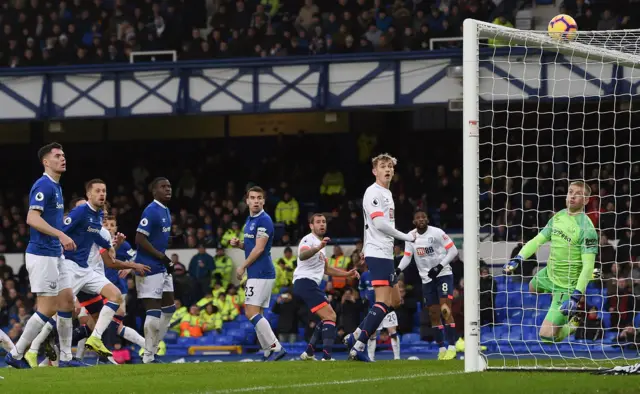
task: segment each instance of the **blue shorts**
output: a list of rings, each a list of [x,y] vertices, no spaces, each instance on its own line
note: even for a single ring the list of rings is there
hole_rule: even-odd
[[[365,259],[371,278],[371,285],[375,287],[378,286],[395,286],[397,279],[395,273],[394,260],[374,257],[366,257]]]
[[[303,300],[313,314],[328,304],[325,294],[319,287],[316,282],[310,279],[301,278],[296,280],[293,285],[293,294]]]
[[[438,277],[430,282],[422,285],[423,297],[425,306],[437,305],[440,303],[440,299],[445,298],[452,299],[454,287],[453,284],[453,275],[445,275],[447,276]]]
[[[78,301],[81,307],[83,307],[87,310],[88,314],[92,315],[100,312],[104,304],[103,297],[100,295],[90,294],[80,291],[77,296]]]

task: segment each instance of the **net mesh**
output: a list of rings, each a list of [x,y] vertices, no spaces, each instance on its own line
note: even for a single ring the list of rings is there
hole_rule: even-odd
[[[480,233],[479,256],[488,268],[481,269],[480,294],[481,343],[490,368],[600,368],[640,361],[636,344],[640,341],[640,315],[636,318],[636,297],[640,296],[640,145],[640,109],[632,101],[640,84],[635,66],[640,60],[640,31],[581,32],[570,39],[554,39],[545,32],[528,32],[486,25],[480,27],[479,81],[480,111],[479,155],[480,163]],[[510,277],[502,274],[502,266],[518,253],[523,244],[535,237],[553,215],[566,207],[566,196],[570,182],[583,180],[591,187],[593,195],[585,209],[600,236],[596,267],[601,269],[603,278],[591,281],[586,290],[586,313],[578,314],[581,320],[578,329],[561,342],[547,343],[540,339],[540,330],[552,304],[552,294],[530,292],[529,283],[546,265],[551,249],[547,242]]]

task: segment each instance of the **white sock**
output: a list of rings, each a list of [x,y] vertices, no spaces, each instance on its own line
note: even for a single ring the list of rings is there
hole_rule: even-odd
[[[44,325],[48,322],[49,318],[37,311],[28,321],[26,325],[20,338],[11,352],[13,358],[18,359],[22,359],[23,356],[26,349],[30,344],[38,335]]]
[[[391,338],[391,343],[394,356],[394,360],[399,360],[400,358],[400,338],[397,336]]]
[[[77,359],[82,360],[84,355],[85,349],[85,344],[88,338],[84,338],[80,340],[79,340],[77,345],[76,356]]]
[[[14,350],[15,346],[10,338],[4,331],[0,330],[0,346],[5,349],[6,352],[11,352]]]
[[[259,320],[255,324],[255,330],[258,338],[264,351],[269,351],[273,350],[278,351],[281,349],[280,343],[273,332],[271,327],[268,321],[264,317],[260,316]],[[259,339],[262,338],[262,340]]]
[[[60,361],[70,361],[73,355],[71,350],[72,340],[72,332],[73,328],[72,313],[70,312],[58,312],[58,320],[57,324],[59,337],[60,351]]]
[[[355,344],[354,347],[357,351],[364,351],[366,346],[364,345],[366,344],[358,340]]]
[[[456,349],[454,345],[448,345],[448,350],[452,351],[456,351]]]
[[[46,357],[45,357],[43,361],[39,363],[38,367],[48,367],[49,365],[50,360]]]
[[[118,335],[130,342],[133,343],[143,349],[145,349],[146,343],[144,338],[135,330],[129,327],[123,326],[122,325],[122,329],[118,333]]]
[[[161,312],[159,309],[147,310],[147,312],[144,327],[145,338],[145,342],[143,358],[143,362],[147,363],[154,360],[154,355],[153,351],[158,343],[157,339],[159,332],[160,316]]]
[[[445,352],[446,350],[446,348],[444,347],[440,347],[439,350],[439,352]]]
[[[43,327],[38,335],[32,342],[30,347],[30,351],[38,353],[41,346],[48,337],[53,330],[53,326],[50,319]]]
[[[354,337],[357,341],[359,337],[362,330],[358,327],[353,333],[353,334]]]
[[[119,304],[110,301],[103,306],[101,310],[93,331],[91,335],[92,336],[102,340],[102,335],[107,328],[110,324],[115,314],[119,307]]]
[[[375,352],[377,344],[376,336],[371,336],[368,341],[367,344],[368,355],[372,362],[375,358]]]
[[[173,314],[175,311],[175,305],[167,307],[162,307],[162,313],[160,319],[160,323],[158,337],[158,342],[156,345],[155,352],[157,353],[158,348],[160,341],[162,341],[168,331],[169,327]]]

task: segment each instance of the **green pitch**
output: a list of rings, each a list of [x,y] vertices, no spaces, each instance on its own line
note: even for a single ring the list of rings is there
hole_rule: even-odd
[[[463,375],[463,361],[444,362],[430,361],[383,361],[370,364],[351,362],[312,362],[242,363],[238,362],[218,363],[106,366],[76,369],[43,368],[34,370],[0,369],[0,394],[18,393],[22,394],[39,393],[86,393],[90,394],[143,393],[161,394],[166,393],[186,394],[193,393],[252,393],[257,392],[280,393],[377,393],[458,393],[489,394],[560,393],[564,394],[607,393],[640,393],[640,378],[633,376],[596,376],[585,373],[553,373],[488,372]]]

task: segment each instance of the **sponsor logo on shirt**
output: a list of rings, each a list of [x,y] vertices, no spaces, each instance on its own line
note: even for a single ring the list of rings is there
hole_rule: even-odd
[[[171,231],[171,227],[163,227],[162,230],[163,233],[169,232]]]
[[[100,229],[89,227],[87,228],[87,232],[94,233],[100,233]]]
[[[588,238],[586,239],[585,240],[585,246],[588,247],[593,247],[597,246],[598,242],[597,239],[592,238]]]
[[[553,235],[555,235],[570,243],[572,242],[572,239],[562,231],[554,228],[553,231]]]

